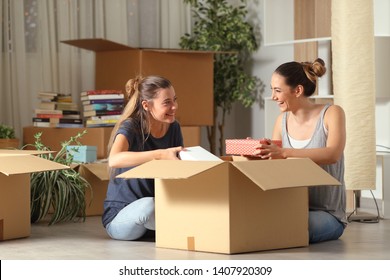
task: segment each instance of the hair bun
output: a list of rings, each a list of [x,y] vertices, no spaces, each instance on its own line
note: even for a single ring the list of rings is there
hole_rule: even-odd
[[[136,78],[128,80],[125,86],[126,94],[127,92],[127,98],[130,99],[134,94],[135,93],[139,92],[139,86],[142,81],[142,77],[141,76],[137,76]]]
[[[312,63],[311,67],[311,71],[318,77],[322,77],[326,72],[325,62],[320,58],[318,58]]]

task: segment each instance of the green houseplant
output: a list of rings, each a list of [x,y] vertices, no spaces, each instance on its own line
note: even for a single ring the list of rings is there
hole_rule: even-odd
[[[15,135],[15,131],[13,127],[4,124],[0,124],[0,148],[3,149],[18,148],[19,146],[19,139],[17,139]]]
[[[247,20],[247,9],[244,0],[237,1],[241,4],[236,7],[230,4],[225,0],[183,0],[191,5],[194,19],[194,24],[192,34],[186,34],[180,38],[180,45],[183,49],[216,51],[214,63],[214,122],[212,126],[207,127],[207,134],[211,152],[216,153],[216,147],[217,127],[219,132],[219,154],[223,154],[224,131],[226,114],[230,113],[233,104],[237,101],[246,107],[251,106],[258,98],[260,91],[263,87],[261,81],[257,78],[248,74],[245,68],[251,53],[258,49],[258,46],[254,28]],[[221,116],[219,121],[218,114],[221,111]]]
[[[52,211],[51,217],[49,221],[49,225],[61,222],[81,220],[85,222],[87,202],[85,196],[86,189],[91,187],[88,181],[85,180],[78,172],[71,168],[69,169],[33,173],[31,177],[31,222],[34,223],[43,219]],[[69,166],[73,163],[73,156],[66,153],[66,147],[70,145],[81,145],[79,139],[87,132],[84,131],[66,141],[61,143],[62,149],[55,154],[50,153],[40,155],[41,157]],[[50,151],[50,149],[43,144],[41,140],[42,131],[34,135],[35,140],[35,144],[28,144],[22,147],[24,148],[29,146],[41,151]]]

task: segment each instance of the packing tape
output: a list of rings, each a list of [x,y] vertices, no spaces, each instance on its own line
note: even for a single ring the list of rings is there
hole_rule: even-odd
[[[194,237],[187,237],[187,250],[191,251],[195,251],[195,241]]]

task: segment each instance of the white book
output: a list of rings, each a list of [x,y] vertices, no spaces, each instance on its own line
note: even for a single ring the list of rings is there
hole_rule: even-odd
[[[208,151],[200,146],[194,146],[192,147],[187,147],[183,150],[179,152],[179,156],[181,160],[205,161],[221,161],[223,160]]]

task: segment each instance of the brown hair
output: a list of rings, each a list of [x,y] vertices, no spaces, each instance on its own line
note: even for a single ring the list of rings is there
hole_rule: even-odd
[[[284,77],[287,85],[293,88],[297,87],[298,85],[302,85],[304,89],[304,95],[308,97],[312,95],[316,89],[318,77],[322,77],[326,73],[326,69],[324,61],[320,58],[318,58],[313,62],[295,62],[295,61],[282,64],[274,72]]]
[[[171,82],[165,78],[158,76],[152,76],[142,77],[140,75],[128,81],[125,86],[126,91],[125,98],[126,105],[123,110],[122,115],[114,127],[111,135],[108,147],[108,154],[109,154],[117,132],[123,122],[128,119],[134,120],[140,130],[135,132],[141,135],[143,143],[146,139],[145,135],[150,133],[149,113],[142,108],[142,100],[151,101],[155,98],[160,89],[166,89],[172,87]]]

